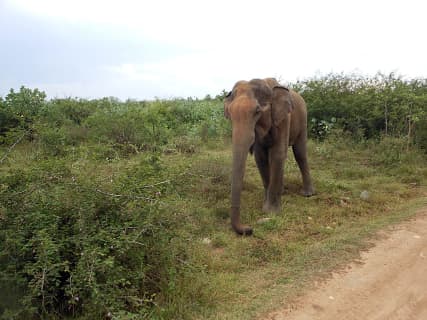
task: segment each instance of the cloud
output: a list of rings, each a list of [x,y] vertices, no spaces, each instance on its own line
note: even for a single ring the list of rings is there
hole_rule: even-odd
[[[160,87],[164,87],[173,96],[202,96],[208,93],[214,95],[220,93],[223,89],[227,89],[233,85],[234,81],[241,78],[249,78],[255,75],[262,77],[272,76],[277,63],[273,60],[267,60],[262,63],[256,63],[256,52],[245,56],[224,52],[200,52],[181,55],[156,61],[138,64],[126,63],[104,67],[113,77],[119,77],[125,83],[133,81],[137,82],[146,83]]]
[[[2,45],[9,50],[0,51],[1,74],[0,79],[1,92],[20,83],[43,84],[53,92],[62,92],[85,96],[110,96],[142,98],[215,95],[224,89],[228,90],[236,80],[274,76],[288,82],[330,72],[351,72],[357,69],[366,74],[373,74],[379,71],[388,72],[396,70],[410,76],[426,76],[427,45],[423,39],[425,3],[409,0],[404,7],[399,1],[368,0],[350,1],[327,0],[323,1],[305,0],[298,1],[266,0],[261,3],[253,1],[234,1],[158,0],[154,1],[48,0],[4,0],[0,5],[0,28],[11,31],[0,34]]]

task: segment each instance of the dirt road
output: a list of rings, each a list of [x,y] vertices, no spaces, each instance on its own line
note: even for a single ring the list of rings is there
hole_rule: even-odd
[[[390,230],[381,234],[381,238],[369,251],[362,253],[359,263],[353,263],[344,271],[333,275],[333,277],[293,303],[280,310],[271,313],[264,320],[275,320],[368,320],[427,320],[427,209],[421,210],[415,219],[394,227]]]

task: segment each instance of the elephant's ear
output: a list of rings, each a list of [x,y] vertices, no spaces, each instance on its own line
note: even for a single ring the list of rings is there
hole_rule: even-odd
[[[266,81],[259,79],[252,79],[249,83],[251,87],[253,93],[260,106],[263,107],[271,103],[272,91],[272,90],[268,85]]]
[[[231,119],[230,110],[229,112],[229,107],[232,101],[232,91],[230,91],[226,96],[224,99],[224,117],[228,119]]]
[[[286,118],[289,113],[293,111],[294,107],[289,89],[283,86],[275,86],[273,89],[272,110],[272,114],[271,114],[274,126],[277,126]]]

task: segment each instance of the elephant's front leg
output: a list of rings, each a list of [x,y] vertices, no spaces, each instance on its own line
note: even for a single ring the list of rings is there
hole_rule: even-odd
[[[281,209],[281,197],[283,190],[283,182],[284,166],[284,162],[287,156],[287,147],[283,145],[277,145],[272,147],[269,151],[269,183],[267,191],[267,195],[266,200],[263,207],[263,211],[268,212],[279,212]]]
[[[268,153],[268,149],[264,147],[258,143],[257,142],[254,146],[254,155],[256,163],[262,179],[264,188],[264,203],[266,202],[267,198],[267,192],[269,184],[270,179],[269,158]]]

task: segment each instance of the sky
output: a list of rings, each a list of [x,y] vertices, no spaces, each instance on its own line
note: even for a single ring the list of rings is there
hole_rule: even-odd
[[[427,21],[425,17],[427,4],[425,0],[388,1],[378,0],[276,0],[217,0],[213,1],[195,0],[115,0],[0,0],[0,96],[5,96],[11,88],[18,89],[21,85],[45,91],[49,98],[78,97],[85,98],[116,97],[120,99],[142,99],[215,96],[223,90],[230,90],[236,81],[245,79],[275,77],[285,84],[331,73],[356,73],[369,76],[379,72],[386,73],[395,72],[407,78],[427,78]]]

